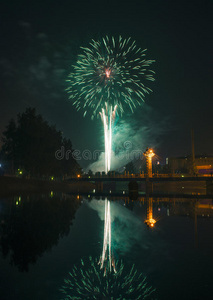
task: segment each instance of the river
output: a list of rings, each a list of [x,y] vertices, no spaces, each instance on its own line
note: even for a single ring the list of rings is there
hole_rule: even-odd
[[[78,299],[107,299],[136,299],[141,292],[137,292],[138,280],[139,275],[142,281],[146,275],[147,287],[151,287],[150,291],[154,290],[147,299],[211,299],[213,291],[212,279],[213,269],[213,204],[212,199],[204,198],[176,198],[172,197],[154,198],[142,195],[133,200],[126,196],[113,197],[109,194],[101,198],[94,195],[76,195],[52,192],[40,194],[18,195],[14,197],[5,197],[0,199],[0,290],[1,300],[41,300]],[[124,269],[123,274],[105,274],[98,264],[98,260],[102,254],[104,235],[105,205],[106,200],[110,202],[111,224],[111,237],[113,262],[119,272],[122,265]],[[127,281],[127,276],[132,283],[119,291],[119,284]],[[110,294],[106,287],[108,280],[111,284],[113,293],[109,296],[106,291]],[[131,271],[132,267],[137,272],[135,277]],[[83,286],[87,287],[85,294],[82,290]],[[103,277],[100,282],[97,275]],[[64,285],[65,295],[61,290]],[[148,222],[152,218],[154,223]],[[81,288],[76,287],[77,282]]]

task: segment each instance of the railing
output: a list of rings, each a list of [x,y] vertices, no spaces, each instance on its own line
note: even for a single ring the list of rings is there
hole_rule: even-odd
[[[141,178],[146,178],[147,176],[147,174],[141,173],[137,174],[109,174],[101,174],[89,175],[87,174],[74,176],[69,178],[74,178],[78,179],[83,178],[93,179],[100,178],[122,178],[136,178],[134,179]],[[166,174],[153,173],[152,176],[152,178],[173,178],[190,177],[212,177],[212,174],[199,174],[198,176],[194,176],[187,174],[176,174],[172,173]]]

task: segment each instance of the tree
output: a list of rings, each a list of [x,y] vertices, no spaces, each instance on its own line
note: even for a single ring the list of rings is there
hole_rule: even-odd
[[[72,152],[72,144],[70,140],[63,138],[61,132],[56,130],[55,126],[51,126],[43,119],[41,115],[36,115],[36,110],[33,108],[27,108],[25,112],[17,115],[17,123],[13,120],[11,120],[3,133],[3,139],[2,153],[5,159],[10,162],[12,172],[19,169],[25,171],[25,173],[31,176],[56,176],[58,177],[66,175],[73,175],[79,171],[80,167],[71,154],[67,160],[65,156],[58,160],[56,156],[56,151],[62,147]]]
[[[2,138],[3,144],[4,142],[1,153],[1,157],[6,157],[8,161],[12,162],[11,163],[11,172],[14,173],[14,163],[16,152],[16,146],[17,140],[16,142],[17,135],[16,137],[17,129],[16,124],[13,118],[11,120],[3,133],[4,137]]]
[[[93,172],[90,170],[89,169],[88,174],[89,176],[93,176]]]
[[[135,167],[132,161],[131,161],[125,166],[126,172],[133,173],[134,175],[135,171]]]

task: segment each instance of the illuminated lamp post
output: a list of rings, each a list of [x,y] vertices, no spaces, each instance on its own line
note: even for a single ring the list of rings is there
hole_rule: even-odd
[[[146,158],[146,165],[147,177],[150,178],[152,177],[152,158],[155,154],[152,149],[148,148],[147,148],[145,152],[143,153]]]

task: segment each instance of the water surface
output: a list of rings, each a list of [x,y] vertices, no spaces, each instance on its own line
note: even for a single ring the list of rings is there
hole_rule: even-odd
[[[86,261],[90,255],[95,259],[100,257],[102,251],[104,227],[104,199],[97,199],[93,196],[88,197],[77,195],[69,195],[61,193],[49,193],[51,194],[20,196],[0,199],[0,248],[1,252],[0,261],[0,289],[1,299],[15,300],[44,299],[65,299],[60,289],[74,265],[79,266],[81,259]],[[213,204],[212,199],[150,198],[144,196],[132,201],[127,197],[116,197],[112,198],[108,197],[111,205],[112,245],[113,254],[116,261],[122,261],[129,268],[134,264],[139,273],[146,275],[148,284],[156,288],[155,299],[211,299],[213,290],[212,286],[213,264]],[[152,228],[144,224],[152,207],[152,215],[156,222]]]

